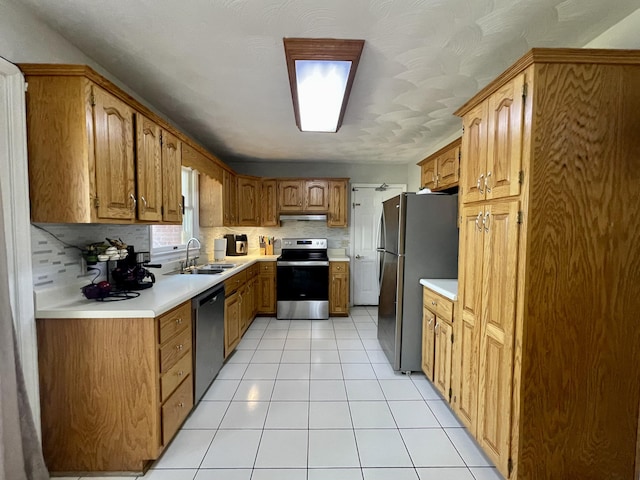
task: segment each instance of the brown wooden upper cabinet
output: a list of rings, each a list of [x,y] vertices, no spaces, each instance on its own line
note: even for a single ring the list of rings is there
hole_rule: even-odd
[[[428,188],[433,191],[444,190],[458,185],[461,154],[460,148],[461,142],[460,137],[417,164],[421,167],[421,188]]]
[[[29,85],[26,95],[31,215],[32,222],[71,223],[111,223],[156,222],[179,223],[181,219],[180,142],[173,139],[162,149],[161,136],[166,133],[145,108],[87,66],[22,64],[21,68]]]
[[[232,172],[224,170],[223,175],[223,226],[233,226],[237,225],[237,214],[238,210],[237,195],[237,176]]]
[[[460,180],[461,191],[460,196],[463,203],[517,196],[520,192],[522,163],[521,156],[522,146],[524,73],[512,79],[497,90],[484,102],[476,106],[463,117],[464,134],[462,145],[462,154],[465,164]]]
[[[238,225],[243,226],[260,226],[260,206],[261,186],[259,178],[240,175],[237,178],[237,197]]]
[[[304,186],[304,180],[277,180],[278,190],[278,206],[280,212],[299,212],[303,210]]]
[[[261,212],[261,226],[278,226],[278,208],[277,179],[262,179],[261,186],[261,200],[260,204]]]
[[[348,223],[347,212],[347,198],[348,194],[347,187],[348,183],[346,179],[329,180],[329,210],[327,222],[329,227],[346,227]]]
[[[296,213],[300,212],[311,213],[326,213],[329,208],[329,182],[325,179],[284,179],[278,181],[278,188],[279,210],[281,213],[290,212]]]

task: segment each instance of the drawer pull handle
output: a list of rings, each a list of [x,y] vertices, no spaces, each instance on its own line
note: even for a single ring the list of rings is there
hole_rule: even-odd
[[[178,374],[176,375],[180,377],[184,375],[184,371],[181,370],[177,373]]]
[[[183,350],[183,344],[180,344],[176,346],[176,350],[180,351]]]
[[[436,306],[436,303],[437,302],[433,301],[431,302],[433,306]]]
[[[183,321],[183,319],[182,318],[178,318],[175,320],[176,324],[177,325],[181,325]]]
[[[184,407],[184,403],[183,402],[179,402],[177,406],[180,408],[183,408]]]

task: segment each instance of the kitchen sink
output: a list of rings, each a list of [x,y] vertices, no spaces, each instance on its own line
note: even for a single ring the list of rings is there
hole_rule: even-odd
[[[205,274],[212,275],[224,273],[226,269],[227,270],[236,267],[236,264],[224,263],[214,263],[210,264],[202,265],[183,270],[178,270],[166,273],[166,275],[185,274]]]

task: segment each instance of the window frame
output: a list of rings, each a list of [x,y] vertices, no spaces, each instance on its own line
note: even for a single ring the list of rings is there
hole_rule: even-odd
[[[186,186],[182,175],[188,174],[186,182],[189,192],[182,192],[183,196],[183,235],[186,231],[184,225],[185,220],[191,217],[191,237],[199,238],[199,172],[191,167],[182,166],[181,174],[182,186]],[[163,225],[151,225],[149,231],[149,247],[151,256],[154,261],[165,260],[169,260],[173,257],[181,256],[186,253],[186,244],[190,237],[182,239],[182,243],[173,245],[167,245],[155,247],[153,245],[154,228],[163,227]],[[193,251],[199,253],[199,249],[194,248]],[[191,211],[190,215],[186,212]]]

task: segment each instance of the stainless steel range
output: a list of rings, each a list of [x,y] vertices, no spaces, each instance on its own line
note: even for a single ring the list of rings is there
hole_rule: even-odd
[[[329,262],[327,252],[327,239],[285,238],[282,242],[282,254],[277,260],[277,319],[329,319]]]

